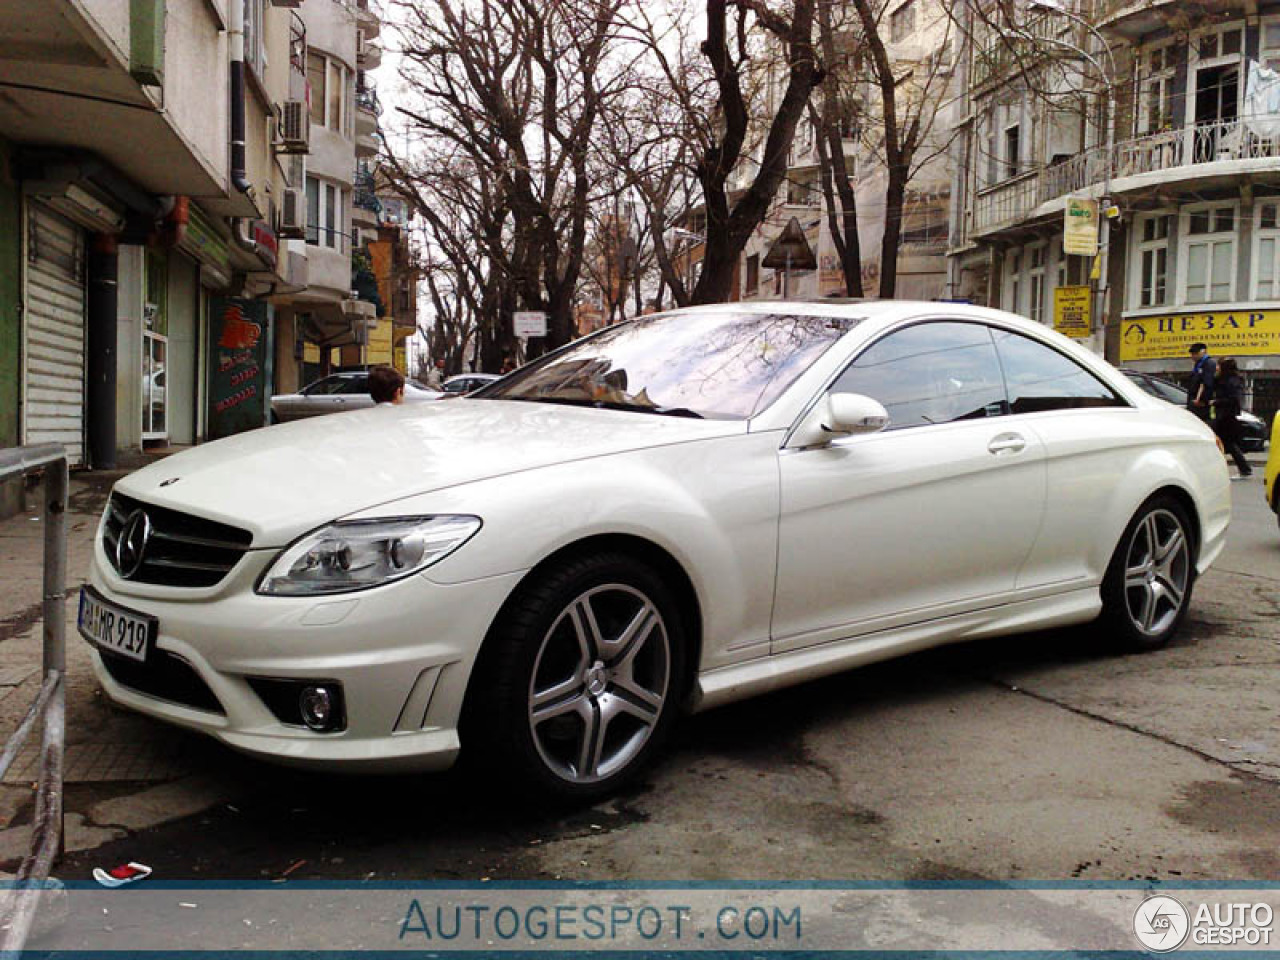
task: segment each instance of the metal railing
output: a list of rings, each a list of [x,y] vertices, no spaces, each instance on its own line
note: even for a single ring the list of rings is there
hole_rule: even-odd
[[[12,889],[5,894],[3,910],[5,920],[0,954],[11,956],[22,949],[31,929],[41,897],[35,891],[44,888],[54,860],[60,854],[63,840],[63,785],[65,742],[65,590],[66,586],[68,463],[65,446],[55,443],[0,449],[0,482],[22,478],[38,472],[43,474],[44,504],[43,602],[43,680],[38,696],[0,754],[0,780],[4,777],[39,720],[43,723],[37,796],[30,849],[19,869]]]
[[[1014,224],[1028,216],[1039,205],[1064,196],[1082,192],[1105,181],[1109,158],[1111,179],[1168,171],[1221,161],[1280,159],[1280,136],[1263,136],[1258,134],[1247,118],[1237,118],[1153,133],[1117,143],[1108,158],[1106,148],[1099,146],[1076,155],[1065,161],[981,190],[974,199],[973,229],[979,232]]]

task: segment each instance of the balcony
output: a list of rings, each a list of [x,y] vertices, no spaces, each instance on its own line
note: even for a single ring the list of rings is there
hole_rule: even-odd
[[[364,37],[357,47],[357,67],[362,70],[370,71],[375,69],[380,65],[382,58],[382,47],[377,41]]]
[[[377,5],[370,0],[355,0],[358,27],[364,32],[365,37],[371,39],[379,34],[381,24],[382,14]]]
[[[995,34],[988,38],[985,45],[974,49],[970,79],[971,88],[979,88],[1049,59],[1079,56],[1067,47],[1058,45],[1062,42],[1079,46],[1084,37],[1075,36],[1078,30],[1070,20],[1056,15],[1040,14],[1031,18],[1016,32]]]
[[[381,113],[381,107],[375,89],[367,83],[358,87],[355,94],[356,111],[354,116],[355,122],[355,131],[357,136],[369,136],[376,132],[378,125],[378,118]]]
[[[382,205],[376,195],[373,173],[365,169],[357,169],[355,175],[352,204],[352,215],[353,225],[367,229],[376,229],[380,221]]]
[[[1111,156],[1112,195],[1191,182],[1199,186],[1234,183],[1248,173],[1280,171],[1280,136],[1259,136],[1246,121],[1234,120],[1203,124],[1179,130],[1165,131],[1116,143]],[[978,192],[973,207],[972,235],[979,236],[1012,227],[1024,221],[1058,213],[1065,195],[1100,194],[1107,175],[1107,152],[1099,146],[1079,154],[1064,163],[1022,175]]]

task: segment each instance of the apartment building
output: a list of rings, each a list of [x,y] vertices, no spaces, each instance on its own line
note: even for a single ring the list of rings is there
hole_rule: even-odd
[[[937,0],[891,0],[882,19],[882,34],[891,63],[899,77],[899,116],[923,113],[924,132],[906,193],[898,261],[897,298],[936,299],[946,295],[946,256],[951,180],[946,147],[954,132],[956,29],[947,8]],[[826,197],[822,188],[817,126],[808,114],[801,122],[789,150],[787,172],[773,207],[743,252],[737,289],[743,299],[771,299],[789,295],[806,298],[844,295],[846,288],[842,267],[830,229]],[[837,34],[837,50],[849,60],[841,67],[842,87],[837,95],[843,148],[856,199],[863,288],[868,297],[878,295],[881,269],[881,245],[885,230],[887,174],[883,141],[884,124],[879,91],[874,82],[864,43],[857,38],[851,5],[835,17],[848,25],[848,35]],[[770,251],[793,220],[798,223],[817,265],[812,269],[798,269],[765,265]],[[781,95],[785,80],[785,64],[772,64],[763,87],[766,101]],[[738,184],[755,173],[754,161],[739,167]]]
[[[1089,323],[1073,333],[1112,361],[1176,379],[1187,376],[1189,344],[1203,340],[1217,356],[1236,356],[1250,384],[1256,411],[1273,413],[1280,396],[1280,94],[1280,7],[1226,0],[1212,5],[1161,1],[1101,0],[1087,7],[1038,5],[1033,1],[1019,24],[1000,23],[976,6],[969,9],[965,135],[957,147],[951,278],[958,295],[1018,312],[1046,323],[1064,322],[1063,298],[1092,287]],[[1114,215],[1106,218],[1105,245],[1097,257],[1066,255],[1062,245],[1067,205],[1077,199],[1103,200],[1105,194]]]
[[[381,63],[380,14],[370,0],[305,0],[298,12],[307,33],[306,74],[308,96],[309,146],[304,185],[296,199],[298,213],[288,246],[290,255],[306,260],[307,281],[304,289],[275,298],[280,318],[276,360],[279,391],[290,392],[333,369],[367,363],[366,348],[377,329],[377,307],[367,292],[364,298],[354,293],[365,239],[376,235],[379,205],[373,193],[370,160],[378,154],[377,124],[380,107],[370,73]]]

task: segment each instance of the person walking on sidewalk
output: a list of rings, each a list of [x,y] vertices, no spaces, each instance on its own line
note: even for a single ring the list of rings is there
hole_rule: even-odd
[[[1243,381],[1239,374],[1236,361],[1232,358],[1226,358],[1219,363],[1215,380],[1213,398],[1214,418],[1212,424],[1214,430],[1235,462],[1240,479],[1251,477],[1252,471],[1239,445],[1241,431],[1238,417],[1242,410],[1243,392]]]
[[[1206,422],[1211,421],[1210,404],[1213,399],[1217,369],[1216,361],[1208,354],[1206,344],[1199,342],[1190,345],[1189,351],[1195,362],[1191,379],[1187,386],[1188,397],[1187,404],[1190,411]]]

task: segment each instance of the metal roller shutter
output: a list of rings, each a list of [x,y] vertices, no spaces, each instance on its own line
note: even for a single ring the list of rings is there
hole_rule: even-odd
[[[24,438],[26,443],[61,442],[66,446],[71,465],[84,463],[85,292],[84,288],[85,254],[83,233],[78,226],[36,202],[28,200],[25,344]]]

